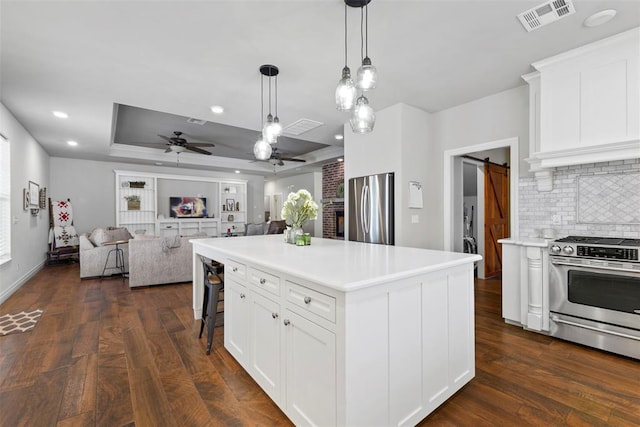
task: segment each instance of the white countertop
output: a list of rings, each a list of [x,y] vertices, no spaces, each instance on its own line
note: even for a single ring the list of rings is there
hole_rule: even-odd
[[[285,243],[283,235],[267,235],[225,238],[195,239],[191,240],[195,251],[199,253],[207,248],[230,258],[251,263],[305,279],[344,292],[351,291],[425,273],[453,267],[481,260],[481,255],[459,253],[413,248],[362,243],[329,239],[313,238],[310,246],[298,246]]]
[[[554,239],[532,238],[514,239],[508,238],[503,239],[499,239],[497,243],[515,245],[519,246],[540,247],[547,247]]]

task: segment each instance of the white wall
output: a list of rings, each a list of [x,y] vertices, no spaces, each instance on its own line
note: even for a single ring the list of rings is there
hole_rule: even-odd
[[[42,267],[46,259],[48,233],[49,227],[48,209],[41,210],[39,216],[32,216],[30,212],[23,210],[23,189],[28,187],[28,182],[32,181],[49,190],[49,156],[40,145],[24,128],[4,105],[0,103],[0,132],[7,137],[10,143],[11,157],[11,216],[12,220],[11,231],[12,240],[11,247],[12,260],[0,266],[0,303],[4,301],[16,290]]]
[[[395,172],[395,244],[399,246],[424,247],[431,247],[427,230],[434,225],[429,216],[429,201],[425,200],[423,209],[408,209],[409,180],[422,183],[423,197],[425,188],[431,185],[427,161],[433,154],[430,142],[430,115],[424,111],[404,104],[397,104],[376,113],[376,122],[373,132],[364,135],[354,134],[347,123],[344,128],[345,142],[345,183],[351,178],[381,173]],[[348,203],[345,207],[346,225],[348,234]],[[347,184],[345,191],[345,199],[349,197]],[[414,216],[418,223],[412,222]]]
[[[322,236],[322,210],[320,201],[322,197],[322,172],[312,172],[278,179],[272,179],[264,183],[264,194],[270,196],[277,194],[281,194],[285,202],[289,193],[304,189],[308,190],[311,194],[314,200],[319,206],[317,219],[309,222],[303,228],[304,231],[309,233],[313,236]],[[274,212],[272,212],[272,219],[274,216]]]
[[[428,228],[428,240],[431,246],[438,249],[443,249],[443,152],[447,150],[469,146],[515,137],[519,138],[520,176],[528,175],[528,165],[524,160],[528,155],[528,130],[529,126],[528,103],[528,87],[525,85],[433,114],[433,135],[432,139],[434,147],[433,155],[427,159],[429,180],[426,197],[430,206],[429,217],[437,226]]]
[[[248,180],[248,190],[247,201],[249,209],[247,222],[263,222],[263,203],[264,177],[252,175],[232,174],[220,172],[141,165],[135,165],[127,163],[104,162],[52,157],[50,161],[51,167],[51,195],[52,199],[65,198],[70,198],[73,204],[76,229],[79,233],[90,231],[94,228],[115,225],[115,178],[114,169],[123,170],[193,176],[204,176],[216,178],[239,179]],[[187,194],[190,190],[186,186],[183,191]]]

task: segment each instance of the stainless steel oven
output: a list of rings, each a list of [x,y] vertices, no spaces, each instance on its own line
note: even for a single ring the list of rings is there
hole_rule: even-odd
[[[550,306],[550,335],[635,358],[640,360],[640,261],[638,255],[640,239],[623,239],[570,236],[553,242],[550,246],[550,276],[549,280]]]

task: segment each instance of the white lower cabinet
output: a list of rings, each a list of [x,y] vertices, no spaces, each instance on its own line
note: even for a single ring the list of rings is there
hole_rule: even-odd
[[[250,372],[255,380],[274,401],[279,402],[281,398],[282,382],[281,378],[282,368],[281,348],[282,344],[283,326],[280,314],[280,305],[268,298],[264,297],[255,292],[251,292],[251,310],[250,319],[251,325],[249,329],[251,335]]]
[[[335,334],[289,310],[285,310],[285,316],[283,322],[286,326],[285,341],[286,373],[286,412],[295,425],[336,426],[336,343]]]
[[[335,302],[334,298],[287,281],[287,289],[295,287],[300,296],[302,306],[287,301],[287,293],[281,292],[285,281],[280,277],[248,265],[245,271],[244,264],[228,261],[225,265],[226,274],[225,287],[225,347],[270,397],[296,425],[330,426],[337,424],[336,334],[313,320],[317,309],[314,304],[329,305],[324,311],[335,313]]]
[[[247,297],[248,292],[245,286],[227,276],[225,283],[225,302],[224,321],[225,325],[224,338],[225,346],[230,353],[242,364],[246,363],[248,355],[248,350],[249,338],[248,333],[250,322],[250,306]]]

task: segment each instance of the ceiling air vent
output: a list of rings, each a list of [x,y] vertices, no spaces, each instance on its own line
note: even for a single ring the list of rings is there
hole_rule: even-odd
[[[188,117],[187,122],[191,124],[204,125],[208,121],[194,118],[189,118]]]
[[[571,0],[554,0],[552,1],[546,2],[534,8],[528,10],[522,13],[517,16],[524,27],[528,32],[539,28],[543,26],[556,21],[571,14],[575,13],[575,9]]]
[[[295,122],[289,125],[283,129],[283,133],[297,136],[323,125],[323,123],[309,119],[300,119]]]

